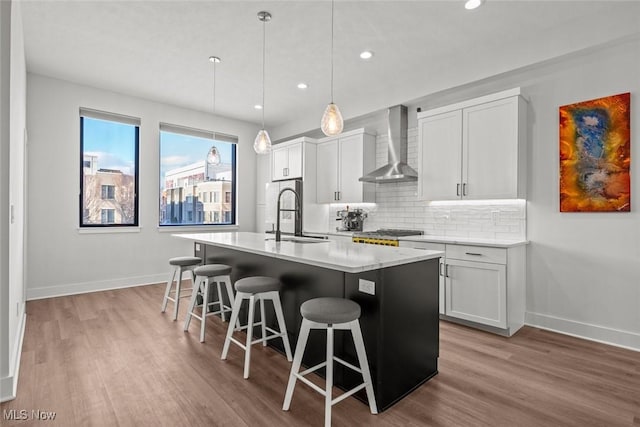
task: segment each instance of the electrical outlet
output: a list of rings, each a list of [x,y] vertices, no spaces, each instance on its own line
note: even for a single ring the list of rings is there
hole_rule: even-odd
[[[195,249],[196,251],[200,251],[200,244],[198,243],[195,244]]]
[[[359,279],[359,291],[370,295],[375,295],[375,282],[363,279]]]
[[[498,211],[492,211],[491,214],[492,222],[495,226],[499,222],[500,216],[500,212]]]

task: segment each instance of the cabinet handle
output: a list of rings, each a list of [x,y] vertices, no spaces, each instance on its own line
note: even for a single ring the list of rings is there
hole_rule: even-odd
[[[337,193],[338,197],[337,200],[340,200],[341,198],[341,193],[339,190]]]
[[[442,272],[443,263],[439,263],[439,276],[443,276],[443,270]]]
[[[467,183],[463,183],[463,192],[462,190],[463,196],[465,196],[467,195],[466,191]]]
[[[337,198],[337,192],[334,192],[334,201],[335,201],[339,200]]]
[[[445,264],[445,277],[449,277],[449,264]]]
[[[465,252],[466,255],[477,256],[482,256],[482,254],[481,253]]]
[[[456,195],[459,196],[460,196],[460,184],[459,182],[456,186]]]

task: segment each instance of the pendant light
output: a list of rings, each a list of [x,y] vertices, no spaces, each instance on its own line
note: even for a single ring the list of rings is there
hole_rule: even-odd
[[[265,91],[265,65],[266,35],[266,22],[270,21],[272,16],[269,12],[262,11],[257,14],[259,20],[263,22],[263,42],[262,73],[262,128],[257,135],[254,142],[254,149],[257,154],[268,154],[271,150],[271,141],[268,133],[265,129],[264,121]]]
[[[334,36],[334,1],[332,0],[331,5],[331,101],[326,108],[321,120],[321,128],[324,134],[328,136],[333,136],[341,133],[344,125],[342,116],[338,107],[333,101],[333,80],[334,68],[333,64]]]

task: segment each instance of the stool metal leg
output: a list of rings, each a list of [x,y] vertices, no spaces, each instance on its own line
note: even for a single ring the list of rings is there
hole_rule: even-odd
[[[370,412],[373,414],[378,414],[376,400],[372,385],[372,381],[367,357],[363,339],[360,327],[359,320],[353,320],[350,327],[354,342],[358,358],[358,360],[365,384],[365,389],[370,408]]]
[[[177,280],[176,281],[176,288],[174,298],[175,298],[174,303],[174,314],[173,321],[177,320],[178,314],[180,297],[181,293],[181,283],[182,279],[183,271],[182,267],[179,267]]]
[[[176,266],[174,267],[173,267],[169,281],[167,283],[163,300],[161,312],[165,312],[170,297],[169,296],[178,267]]]
[[[201,284],[201,280],[197,276],[195,281],[194,279],[194,284],[187,314],[185,320],[184,327],[184,331],[188,331],[189,326],[193,315],[193,311],[194,311],[197,304],[197,295],[202,292],[200,288]]]
[[[244,373],[244,378],[247,379],[249,378],[250,363],[251,345],[253,336],[253,329],[255,310],[255,304],[256,300],[254,294],[252,294],[249,299],[249,310],[247,324],[247,336],[245,350]]]
[[[263,340],[262,344],[265,348],[267,345],[267,340],[265,340],[266,336],[266,320],[265,315],[264,300],[263,298],[259,298],[260,302],[260,306],[261,332],[261,336]]]
[[[223,276],[226,289],[229,299],[230,306],[233,310],[234,302],[235,304],[235,299],[232,285],[230,276]],[[236,321],[236,326],[239,330],[241,326],[239,322],[239,318]],[[230,321],[231,323],[231,318]]]
[[[286,411],[290,409],[291,402],[297,379],[297,375],[299,371],[310,331],[310,322],[303,318],[294,356],[284,400],[283,409]]]
[[[216,277],[215,280],[216,280],[216,284],[218,299],[218,305],[220,312],[221,317],[224,323],[226,320],[226,313],[223,300],[221,288],[220,277]]]
[[[327,330],[326,359],[326,373],[325,396],[325,427],[330,427],[331,425],[332,394],[333,382],[333,358],[334,336],[334,331],[332,325],[328,325]]]
[[[210,278],[203,278],[202,281],[204,281],[204,290],[202,296],[203,301],[202,304],[201,321],[200,342],[204,342],[205,338],[205,333],[206,319],[207,313],[209,306],[209,290]]]
[[[222,360],[226,360],[229,348],[231,343],[232,337],[234,330],[234,325],[239,322],[238,318],[244,294],[240,293],[237,293],[233,304],[231,317],[229,323],[229,325],[226,336],[221,357]]]
[[[281,302],[277,292],[272,300],[280,332],[283,334],[282,337],[286,355],[288,361],[292,362],[292,357],[291,350],[284,318]],[[266,340],[265,343],[266,346]]]

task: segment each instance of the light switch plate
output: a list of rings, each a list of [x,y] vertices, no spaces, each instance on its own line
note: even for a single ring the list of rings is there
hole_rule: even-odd
[[[370,295],[375,295],[375,282],[363,279],[359,279],[359,291]]]
[[[196,251],[200,251],[200,244],[198,243],[195,244],[195,249]]]

